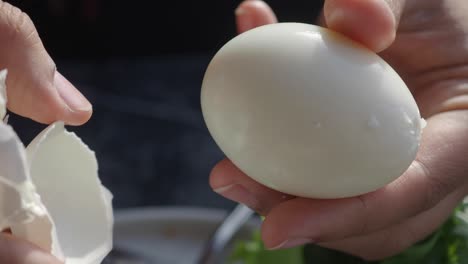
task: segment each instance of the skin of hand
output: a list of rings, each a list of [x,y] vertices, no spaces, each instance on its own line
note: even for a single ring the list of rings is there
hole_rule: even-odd
[[[0,70],[7,69],[8,73],[7,79],[8,109],[22,116],[30,118],[38,122],[48,124],[58,120],[63,121],[70,125],[80,125],[88,121],[92,113],[92,106],[84,96],[57,71],[55,64],[46,51],[31,19],[19,9],[5,2],[0,0]]]
[[[268,249],[288,248],[308,243],[313,243],[352,254],[367,260],[379,260],[398,254],[429,235],[441,225],[468,193],[468,18],[468,0],[326,0],[323,11],[318,23],[340,32],[362,43],[382,56],[401,75],[415,97],[422,115],[427,121],[427,126],[424,130],[420,149],[415,160],[404,174],[394,182],[374,192],[351,198],[331,200],[308,199],[289,196],[270,189],[252,180],[226,159],[217,164],[210,175],[210,186],[224,197],[247,205],[266,217],[262,227],[262,237]],[[258,0],[247,0],[240,5],[236,12],[238,31],[242,32],[261,25],[278,22],[275,15],[267,4]]]
[[[8,102],[7,106],[9,110],[17,114],[34,120],[38,122],[47,124],[60,120],[69,125],[80,125],[88,121],[92,114],[92,106],[86,98],[69,82],[58,72],[54,63],[45,49],[33,23],[29,17],[19,9],[5,2],[0,0],[0,70],[7,69],[8,73],[6,82],[7,86]],[[7,233],[0,233],[0,263],[19,264],[60,264],[58,260],[30,243],[18,239]]]
[[[17,264],[61,264],[58,260],[52,256],[44,252],[40,249],[33,245],[27,242],[22,241],[10,235],[11,234],[4,234],[0,235],[0,263]]]

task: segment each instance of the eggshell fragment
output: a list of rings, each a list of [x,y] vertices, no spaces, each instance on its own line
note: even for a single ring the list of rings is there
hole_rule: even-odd
[[[112,231],[113,227],[112,194],[99,182],[97,162],[94,153],[74,134],[66,131],[63,123],[59,122],[51,125],[33,140],[26,150],[10,125],[0,122],[0,201],[0,229],[10,228],[13,235],[31,242],[54,255],[66,264],[99,264],[112,248]],[[4,117],[6,110],[6,89],[5,85],[6,71],[0,71],[0,116]]]
[[[52,241],[53,239],[52,224],[49,219],[47,211],[36,192],[35,188],[30,179],[29,170],[26,160],[26,156],[24,147],[10,126],[0,123],[0,200],[4,201],[0,207],[0,229],[10,228],[15,236],[25,239],[37,245],[47,251],[52,251]],[[56,256],[61,256],[59,250],[54,250]]]
[[[35,185],[38,193],[46,206],[56,230],[57,240],[67,264],[89,264],[100,263],[112,248],[112,235],[113,219],[110,192],[99,182],[97,162],[94,154],[76,135],[65,130],[63,123],[55,123],[49,127],[36,137],[27,148],[27,158],[30,168],[32,181]]]
[[[15,223],[22,223],[30,221],[34,218],[46,215],[46,210],[42,205],[39,197],[36,193],[30,181],[30,177],[28,172],[24,147],[11,127],[0,122],[0,201],[5,201],[0,204],[0,229],[5,229],[10,227]]]
[[[11,223],[10,227],[12,234],[18,237],[28,241],[39,247],[45,251],[49,252],[60,260],[64,260],[64,257],[59,244],[58,245],[58,240],[56,230],[52,221],[49,214],[34,217],[31,221],[23,222],[18,222],[16,221]]]
[[[13,130],[11,126],[3,124],[4,123],[0,122],[0,165],[2,180],[9,182],[13,185],[18,185],[25,182],[29,180],[29,175],[28,166],[26,160],[26,156],[24,146],[19,139],[16,134]]]
[[[297,23],[284,23],[259,27],[238,36],[225,45],[212,60],[206,72],[202,87],[201,102],[204,117],[208,128],[214,139],[229,159],[246,174],[262,184],[279,191],[298,196],[314,198],[339,198],[353,196],[373,191],[395,180],[406,170],[414,159],[419,146],[421,129],[420,114],[412,94],[397,73],[383,60],[370,50],[337,33],[316,26]]]

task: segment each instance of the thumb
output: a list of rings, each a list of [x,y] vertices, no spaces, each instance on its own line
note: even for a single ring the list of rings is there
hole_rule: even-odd
[[[278,20],[275,14],[269,5],[265,2],[261,0],[244,0],[238,7],[235,11],[236,18],[237,32],[242,33],[251,29],[268,24],[278,23]]]
[[[391,45],[395,38],[399,20],[404,8],[405,0],[326,0],[323,13],[326,26],[332,29],[342,33],[355,40],[365,45],[376,52],[382,51]]]
[[[0,0],[0,69],[8,69],[8,76],[6,81],[8,98],[8,108],[18,114],[42,123],[50,123],[59,120],[71,125],[79,125],[85,123],[90,117],[92,113],[92,106],[82,94],[56,70],[55,64],[46,51],[31,19],[17,8]]]
[[[18,239],[8,234],[2,233],[0,235],[0,263],[17,264],[60,264],[60,263],[56,258],[49,254],[48,254],[37,247],[27,242]]]

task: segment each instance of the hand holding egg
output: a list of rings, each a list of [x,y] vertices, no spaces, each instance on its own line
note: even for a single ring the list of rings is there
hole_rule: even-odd
[[[232,40],[222,48],[210,63],[203,82],[201,102],[206,123],[215,140],[230,160],[245,173],[257,181],[273,189],[296,196],[312,198],[343,198],[367,193],[382,187],[399,177],[409,166],[416,156],[421,132],[420,113],[412,96],[405,84],[389,65],[368,49],[332,31],[317,26],[295,23],[266,25],[249,31]]]
[[[432,39],[424,39],[417,32],[426,30],[426,26],[417,23],[408,16],[415,10],[432,10],[442,2],[447,5],[436,16],[452,16],[468,29],[468,25],[456,11],[468,5],[462,1],[413,1],[403,6],[403,1],[329,1],[325,3],[324,20],[328,26],[364,44],[376,52],[391,46],[379,55],[397,71],[398,75],[374,54],[325,30],[312,26],[284,24],[259,28],[241,35],[226,45],[215,57],[207,72],[202,93],[202,104],[207,124],[214,138],[229,159],[218,164],[213,171],[210,180],[212,187],[223,196],[248,205],[266,216],[262,231],[265,244],[271,248],[286,248],[309,242],[344,251],[369,259],[380,259],[398,253],[428,235],[442,223],[467,193],[466,177],[468,149],[467,103],[462,81],[452,73],[461,73],[468,60],[468,50],[462,44],[458,45],[456,56],[450,48],[442,49],[435,29]],[[238,10],[238,29],[277,22],[272,10],[261,1],[245,1]],[[449,35],[454,39],[468,39],[466,34],[447,22],[441,28],[451,30]],[[392,43],[401,14],[399,32],[411,31]],[[421,127],[420,114],[429,121],[420,138]],[[440,65],[455,65],[445,69]]]

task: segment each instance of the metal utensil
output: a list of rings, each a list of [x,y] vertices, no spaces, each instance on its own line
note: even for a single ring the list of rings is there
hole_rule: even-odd
[[[147,257],[123,248],[118,247],[114,247],[109,254],[105,259],[102,264],[155,264],[152,260]]]
[[[223,221],[203,247],[201,255],[196,264],[218,264],[223,262],[221,258],[224,250],[229,243],[233,237],[244,225],[251,217],[253,215],[254,211],[242,204],[238,204],[234,209]]]

